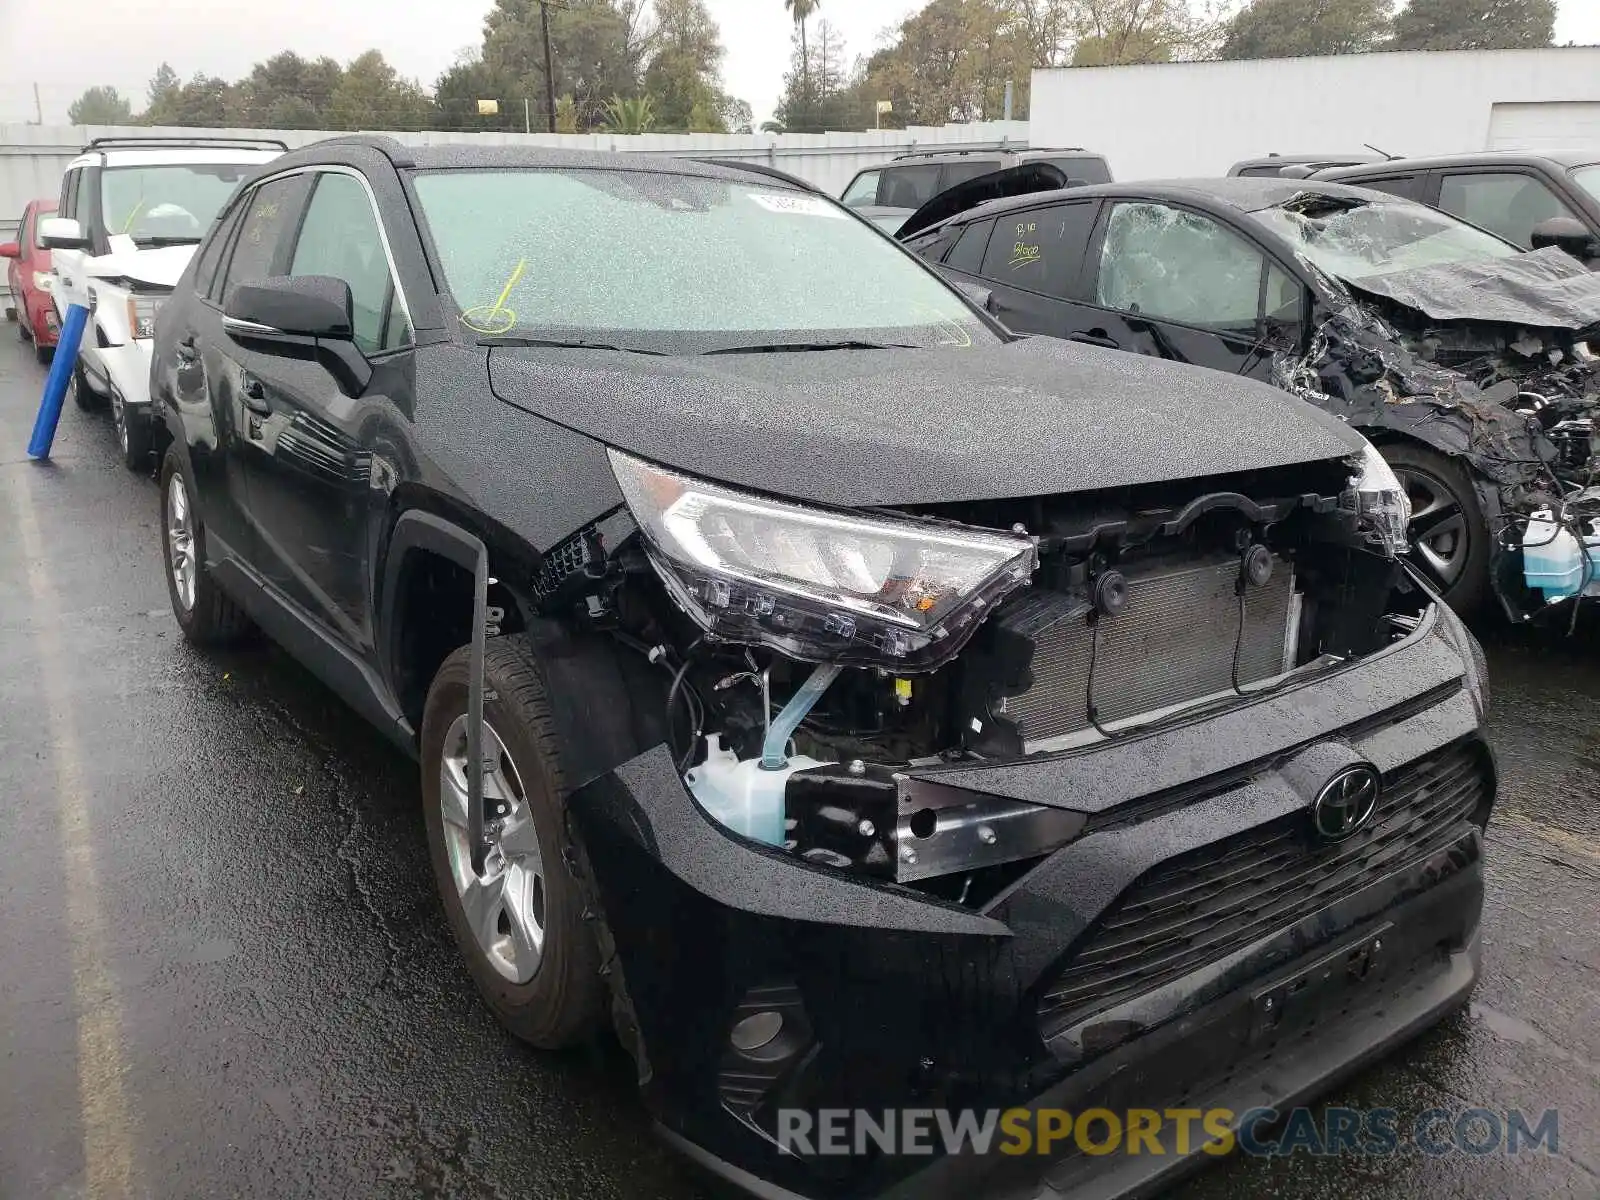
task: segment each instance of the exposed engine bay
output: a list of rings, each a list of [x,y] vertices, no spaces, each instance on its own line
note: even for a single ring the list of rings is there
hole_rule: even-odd
[[[939,781],[939,770],[1012,761],[1104,743],[1157,723],[1217,711],[1379,650],[1414,631],[1430,599],[1398,563],[1404,519],[1375,512],[1361,483],[1362,462],[1332,460],[1231,476],[1034,499],[929,506],[870,514],[942,542],[969,536],[1017,555],[972,585],[970,612],[947,611],[930,581],[909,571],[894,587],[939,618],[929,642],[876,634],[837,609],[820,619],[766,590],[683,569],[667,543],[684,535],[678,514],[694,514],[696,557],[703,562],[722,538],[755,537],[698,496],[678,497],[659,526],[649,517],[589,536],[588,547],[543,588],[547,611],[573,611],[655,664],[668,741],[689,790],[708,813],[733,831],[823,865],[916,886],[957,902],[981,904],[1024,869],[1083,829],[1082,814],[983,795]],[[649,511],[618,468],[635,517]],[[959,562],[958,550],[940,548],[938,562]],[[761,531],[769,549],[788,533]]]

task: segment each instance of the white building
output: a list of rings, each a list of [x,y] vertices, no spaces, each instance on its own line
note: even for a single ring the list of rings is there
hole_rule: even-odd
[[[1367,143],[1393,155],[1428,155],[1496,148],[1594,148],[1600,152],[1600,46],[1528,50],[1382,53],[1270,60],[1179,63],[1034,71],[1032,84],[1031,141],[1034,146],[1083,146],[1106,154],[1118,179],[1220,175],[1236,160],[1268,154],[1360,152]]]

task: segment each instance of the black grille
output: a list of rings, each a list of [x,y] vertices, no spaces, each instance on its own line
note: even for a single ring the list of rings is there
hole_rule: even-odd
[[[1481,745],[1469,741],[1431,755],[1386,775],[1378,813],[1366,830],[1347,841],[1328,846],[1311,840],[1309,813],[1296,813],[1215,845],[1181,855],[1147,872],[1119,898],[1039,1002],[1045,1037],[1125,999],[1163,985],[1360,890],[1374,878],[1449,844],[1488,795],[1489,771]]]
[[[1229,692],[1234,685],[1256,682],[1283,672],[1293,589],[1293,571],[1280,559],[1269,583],[1238,595],[1239,561],[1231,558],[1158,569],[1130,577],[1126,608],[1090,627],[1087,603],[1066,611],[1033,634],[1032,683],[1027,692],[1007,698],[1003,711],[1030,744],[1091,728],[1088,704],[1091,692],[1099,722],[1112,723],[1197,699]]]

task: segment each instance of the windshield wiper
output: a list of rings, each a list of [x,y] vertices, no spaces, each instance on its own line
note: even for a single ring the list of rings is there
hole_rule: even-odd
[[[476,345],[486,347],[586,349],[654,356],[668,356],[666,352],[579,339],[554,339],[523,337],[484,336],[477,339]]]
[[[160,247],[189,244],[197,244],[203,239],[198,235],[183,235],[179,236],[165,235],[151,235],[147,236],[137,236],[132,239],[137,246]]]
[[[883,343],[861,340],[840,340],[834,341],[740,345],[705,351],[706,355],[718,355],[756,353],[795,353],[845,350],[919,349],[923,347],[905,343]]]

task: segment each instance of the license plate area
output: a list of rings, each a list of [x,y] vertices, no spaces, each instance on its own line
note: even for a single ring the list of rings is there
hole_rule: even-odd
[[[1358,941],[1345,943],[1294,975],[1256,992],[1252,996],[1252,1042],[1271,1036],[1286,1024],[1295,1024],[1307,1013],[1335,1002],[1341,996],[1361,987],[1372,975],[1381,974],[1381,959],[1386,945],[1391,939],[1392,925],[1385,924]]]

